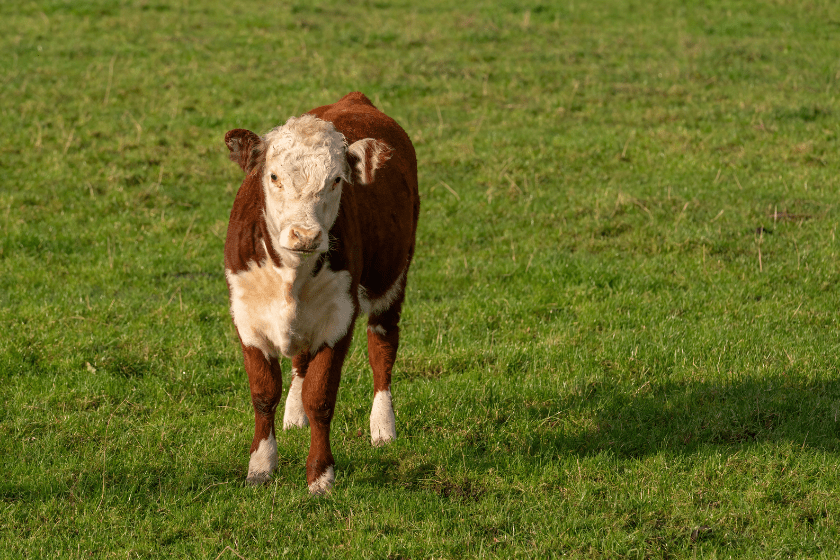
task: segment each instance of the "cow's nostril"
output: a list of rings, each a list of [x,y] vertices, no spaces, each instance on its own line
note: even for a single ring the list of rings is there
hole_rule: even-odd
[[[292,228],[290,232],[290,235],[294,248],[301,250],[314,250],[320,244],[322,237],[322,231],[314,229]]]

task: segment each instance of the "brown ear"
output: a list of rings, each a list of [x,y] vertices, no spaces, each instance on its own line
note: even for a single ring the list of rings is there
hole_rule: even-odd
[[[383,166],[391,157],[392,149],[385,143],[372,138],[366,138],[353,143],[347,148],[347,157],[351,170],[353,183],[368,184],[374,182],[375,171]]]
[[[225,143],[230,151],[229,158],[236,163],[248,174],[264,160],[264,153],[263,140],[257,135],[249,130],[243,129],[234,129],[227,132],[225,136]]]

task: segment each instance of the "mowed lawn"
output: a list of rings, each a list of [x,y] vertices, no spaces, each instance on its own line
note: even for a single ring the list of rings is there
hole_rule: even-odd
[[[836,558],[840,553],[840,230],[840,4],[832,0],[583,1],[335,1],[41,0],[0,4],[0,517],[0,557],[17,558],[532,558]],[[337,481],[330,497],[310,497],[304,482],[309,430],[278,433],[279,469],[270,485],[244,487],[254,417],[236,333],[229,316],[222,253],[228,215],[242,172],[228,158],[222,137],[232,127],[260,132],[357,89],[405,127],[418,153],[422,209],[393,389],[399,439],[387,448],[371,449],[368,422],[373,387],[361,324],[347,361],[332,429]]]

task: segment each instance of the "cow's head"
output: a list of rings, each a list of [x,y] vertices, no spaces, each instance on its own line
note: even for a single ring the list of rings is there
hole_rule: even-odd
[[[325,252],[329,246],[328,233],[338,214],[342,189],[345,184],[368,184],[373,181],[376,169],[381,167],[390,157],[390,148],[380,141],[370,138],[362,139],[348,146],[344,137],[330,122],[305,114],[271,130],[263,137],[242,129],[230,130],[225,138],[232,160],[238,163],[247,174],[260,180],[265,194],[265,221],[276,250],[293,264],[311,254]]]

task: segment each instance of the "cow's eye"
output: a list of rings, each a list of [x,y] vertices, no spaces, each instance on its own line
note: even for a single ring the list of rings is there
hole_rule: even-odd
[[[339,176],[335,178],[334,184],[337,185],[341,182],[341,177]]]
[[[277,181],[277,175],[273,173],[270,174],[270,179],[275,182]]]

